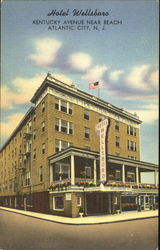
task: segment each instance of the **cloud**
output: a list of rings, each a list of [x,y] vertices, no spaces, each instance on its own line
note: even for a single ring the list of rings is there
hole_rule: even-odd
[[[38,40],[35,43],[35,48],[36,52],[29,55],[28,58],[31,62],[37,66],[47,67],[48,66],[54,63],[55,60],[58,52],[62,45],[62,42],[55,39],[49,38],[46,38]]]
[[[129,87],[134,89],[146,91],[151,89],[151,87],[147,80],[150,68],[150,65],[140,65],[142,66],[137,66],[132,68],[131,72],[126,76],[125,81],[128,86],[129,84]]]
[[[110,72],[110,73],[109,77],[111,81],[117,81],[119,79],[120,75],[124,73],[124,71],[122,70],[117,70]]]
[[[99,82],[102,78],[104,73],[107,71],[108,67],[105,65],[96,65],[88,69],[84,75],[83,74],[82,79],[89,81],[89,82],[96,81],[98,80]]]
[[[7,121],[3,122],[1,122],[1,128],[2,140],[6,138],[11,135],[11,132],[12,134],[14,127],[15,129],[23,117],[25,115],[22,113],[13,113],[15,114],[11,114],[10,117],[9,115]]]
[[[15,93],[10,91],[10,90],[7,86],[3,85],[5,86],[1,86],[1,108],[7,108],[11,106],[11,102],[13,105],[14,101],[15,99],[16,101],[16,95]]]
[[[142,105],[141,108],[137,109],[131,109],[129,110],[131,113],[135,113],[141,118],[139,119],[146,123],[152,123],[157,120],[159,119],[158,116],[159,112],[158,111],[158,104],[155,103],[153,104]]]
[[[151,87],[152,88],[156,90],[158,90],[159,80],[159,74],[158,70],[153,72],[152,72],[149,78],[149,82]]]
[[[110,92],[115,94],[120,97],[120,96],[126,98],[124,99],[140,100],[144,99],[149,100],[147,99],[153,100],[157,97],[158,89],[158,71],[152,70],[154,69],[150,66],[152,65],[142,64],[144,65],[135,66],[131,68],[127,71],[123,70],[119,70],[107,72],[104,76],[104,82],[107,82],[106,87],[107,91],[111,91]]]
[[[86,70],[91,66],[92,62],[92,58],[89,54],[81,52],[78,52],[70,54],[68,60],[68,64],[71,68],[71,69],[79,71],[84,71]]]
[[[1,101],[1,108],[11,108],[15,105],[28,104],[30,101],[36,90],[37,90],[44,80],[47,74],[43,73],[39,75],[35,75],[34,77],[28,78],[18,77],[13,80],[10,85],[11,87],[12,85],[12,89],[6,86],[7,85],[2,86],[1,91],[2,96]],[[72,80],[64,75],[62,74],[54,74],[53,76],[57,79],[66,83],[70,85],[72,84]],[[13,89],[14,86],[14,91]]]
[[[46,75],[47,74],[39,74],[41,75],[37,75],[31,78],[26,78],[18,77],[13,80],[10,85],[11,88],[10,88],[5,85],[2,86],[1,91],[2,100],[1,101],[1,108],[12,108],[14,104],[15,105],[24,104],[29,103],[30,100],[36,90],[40,85],[43,81]]]

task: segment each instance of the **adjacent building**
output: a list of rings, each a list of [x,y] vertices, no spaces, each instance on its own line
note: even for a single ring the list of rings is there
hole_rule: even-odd
[[[79,211],[83,211],[84,215],[105,213],[109,214],[123,211],[136,210],[156,209],[158,206],[158,186],[157,179],[158,165],[140,161],[140,127],[141,121],[136,114],[132,114],[105,101],[82,91],[75,86],[67,84],[56,79],[50,74],[47,75],[43,82],[31,99],[32,106],[2,148],[0,152],[1,157],[0,162],[0,205],[14,208],[74,217],[79,216]],[[106,182],[101,183],[100,178],[100,168],[99,137],[94,129],[100,121],[108,119],[108,126],[105,140],[106,144],[106,149],[105,153],[106,159]],[[153,172],[155,176],[155,184],[142,184],[141,177],[143,172]]]

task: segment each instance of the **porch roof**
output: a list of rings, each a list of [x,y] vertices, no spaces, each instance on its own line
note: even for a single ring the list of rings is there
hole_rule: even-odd
[[[158,170],[158,165],[151,163],[137,160],[133,160],[131,159],[118,156],[108,155],[107,159],[108,159],[107,161],[112,163],[123,164],[129,166],[137,167],[142,168],[149,170]]]
[[[89,150],[71,146],[72,147],[67,148],[64,150],[60,152],[54,154],[48,157],[48,159],[50,163],[54,163],[67,157],[72,156],[70,155],[78,156],[91,159],[95,159],[99,160],[99,152]],[[153,170],[151,171],[158,170],[158,165],[151,163],[146,162],[137,160],[134,160],[118,156],[110,155],[107,156],[107,161],[108,163],[123,164],[127,166],[130,166],[142,168],[148,170]]]
[[[91,159],[98,159],[99,157],[99,153],[94,151],[91,151],[87,149],[83,149],[75,147],[72,146],[72,147],[67,148],[64,150],[48,157],[50,163],[53,163],[63,159],[72,155],[77,156],[78,156]]]

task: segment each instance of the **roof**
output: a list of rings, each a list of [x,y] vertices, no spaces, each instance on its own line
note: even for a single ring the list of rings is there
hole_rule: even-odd
[[[118,115],[120,115],[135,122],[139,124],[142,123],[142,122],[136,114],[133,114],[125,110],[123,109],[125,108],[120,108],[109,103],[101,99],[87,93],[79,89],[73,85],[70,85],[58,80],[51,75],[52,74],[47,74],[47,75],[40,87],[37,90],[33,96],[31,100],[31,102],[36,103],[37,99],[40,97],[44,90],[48,87],[50,87],[65,93],[71,96],[73,96],[83,100],[94,105],[107,110]]]

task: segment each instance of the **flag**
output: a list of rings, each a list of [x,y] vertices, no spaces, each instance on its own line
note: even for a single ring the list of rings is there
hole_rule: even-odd
[[[90,83],[89,85],[89,89],[94,89],[99,88],[99,82],[93,82],[95,83]]]

